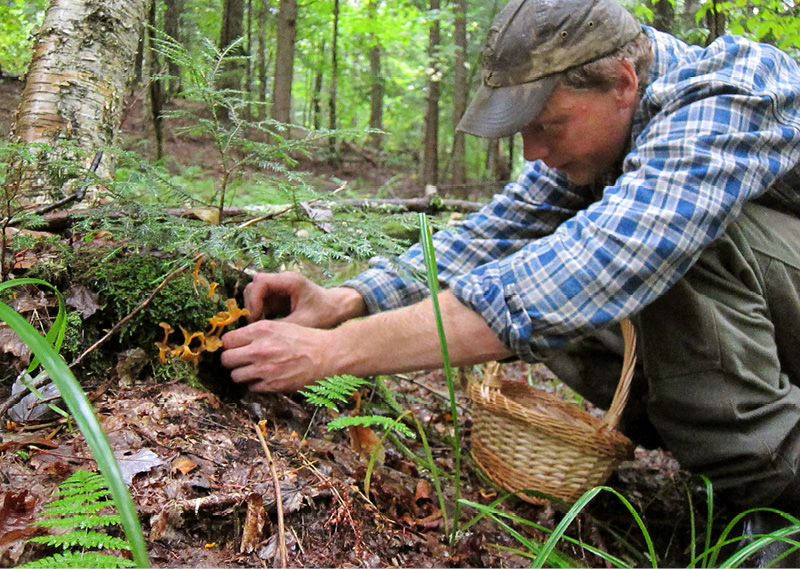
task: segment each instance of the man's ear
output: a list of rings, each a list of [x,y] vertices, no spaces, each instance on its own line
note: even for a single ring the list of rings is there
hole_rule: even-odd
[[[621,104],[625,106],[629,106],[637,104],[639,97],[639,81],[633,63],[626,59],[621,59],[619,63],[620,67],[620,72],[614,89],[617,97]]]

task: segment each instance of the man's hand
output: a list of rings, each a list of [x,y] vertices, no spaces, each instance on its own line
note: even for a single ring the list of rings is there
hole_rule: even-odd
[[[330,332],[314,328],[307,328],[283,321],[271,321],[263,320],[227,333],[223,337],[223,345],[225,349],[221,356],[222,365],[231,368],[231,377],[234,382],[247,383],[250,390],[257,392],[288,391],[297,390],[312,382],[326,377],[325,366],[331,362],[326,356],[326,340]]]
[[[251,283],[246,286],[244,293],[244,303],[250,314],[248,318],[252,323],[263,318],[273,319],[278,318],[285,322],[317,328],[330,328],[348,319],[365,315],[367,311],[361,295],[353,289],[345,287],[326,289],[312,282],[301,274],[290,272],[256,274]]]
[[[431,300],[427,299],[410,306],[373,315],[363,319],[351,320],[331,329],[305,327],[289,322],[289,318],[281,320],[262,320],[223,335],[222,364],[231,369],[232,381],[248,384],[250,391],[284,391],[295,390],[323,378],[346,373],[361,377],[380,374],[397,373],[441,367],[442,359]],[[454,366],[469,365],[506,357],[510,354],[480,316],[459,302],[449,290],[439,295],[442,316],[445,326],[451,362]]]

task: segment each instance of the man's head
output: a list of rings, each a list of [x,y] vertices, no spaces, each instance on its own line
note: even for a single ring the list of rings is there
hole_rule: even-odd
[[[554,90],[564,77],[566,72],[615,52],[642,33],[641,25],[614,0],[510,0],[495,20],[489,32],[483,56],[483,83],[458,125],[458,129],[477,136],[492,138],[502,138],[518,132],[539,115]]]

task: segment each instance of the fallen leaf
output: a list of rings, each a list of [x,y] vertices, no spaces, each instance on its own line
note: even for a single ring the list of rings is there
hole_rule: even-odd
[[[424,499],[430,499],[432,495],[432,489],[431,485],[429,481],[425,479],[419,479],[417,482],[414,500],[415,502]]]
[[[199,466],[195,462],[187,458],[183,457],[179,457],[173,462],[170,470],[172,473],[179,472],[187,474]]]
[[[248,497],[247,504],[247,510],[242,534],[242,538],[240,548],[240,553],[252,553],[261,541],[263,537],[263,528],[267,518],[263,503],[262,496],[257,493],[253,493]]]
[[[385,452],[382,446],[380,438],[371,428],[359,425],[353,425],[348,428],[352,449],[361,456],[368,459],[372,456],[374,452],[377,452],[376,459],[377,464],[384,464]]]
[[[6,435],[3,437],[7,440],[0,445],[0,452],[5,452],[33,446],[41,448],[47,448],[54,449],[59,447],[60,445],[42,437],[32,436],[28,436],[16,437],[12,435]]]
[[[0,496],[0,546],[14,540],[31,536],[39,530],[36,528],[32,528],[29,524],[35,520],[34,509],[39,500],[30,494],[26,489],[19,492],[3,492]]]
[[[10,327],[3,323],[0,326],[0,352],[11,354],[20,359],[23,365],[27,365],[30,361],[31,350]]]
[[[219,225],[219,212],[218,208],[193,208],[188,210],[193,214],[200,220],[212,225]]]
[[[164,461],[154,452],[148,449],[139,449],[138,451],[124,450],[116,450],[114,454],[119,464],[123,478],[126,484],[130,484],[135,476],[140,473],[149,471],[153,468],[163,465]]]
[[[66,304],[74,308],[79,311],[84,320],[94,314],[100,308],[99,297],[97,294],[90,291],[83,285],[77,285],[70,288],[65,299]]]

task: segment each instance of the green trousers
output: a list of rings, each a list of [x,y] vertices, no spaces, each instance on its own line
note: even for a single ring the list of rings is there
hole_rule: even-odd
[[[739,507],[775,505],[800,509],[800,504],[774,503],[783,495],[796,494],[800,461],[800,219],[750,203],[723,236],[706,249],[689,272],[667,292],[633,318],[638,334],[640,368],[622,429],[641,436],[650,426],[687,471],[708,476],[722,496]],[[609,402],[620,366],[610,362],[621,350],[621,340],[614,331],[604,331],[545,362],[563,381],[602,407]]]

